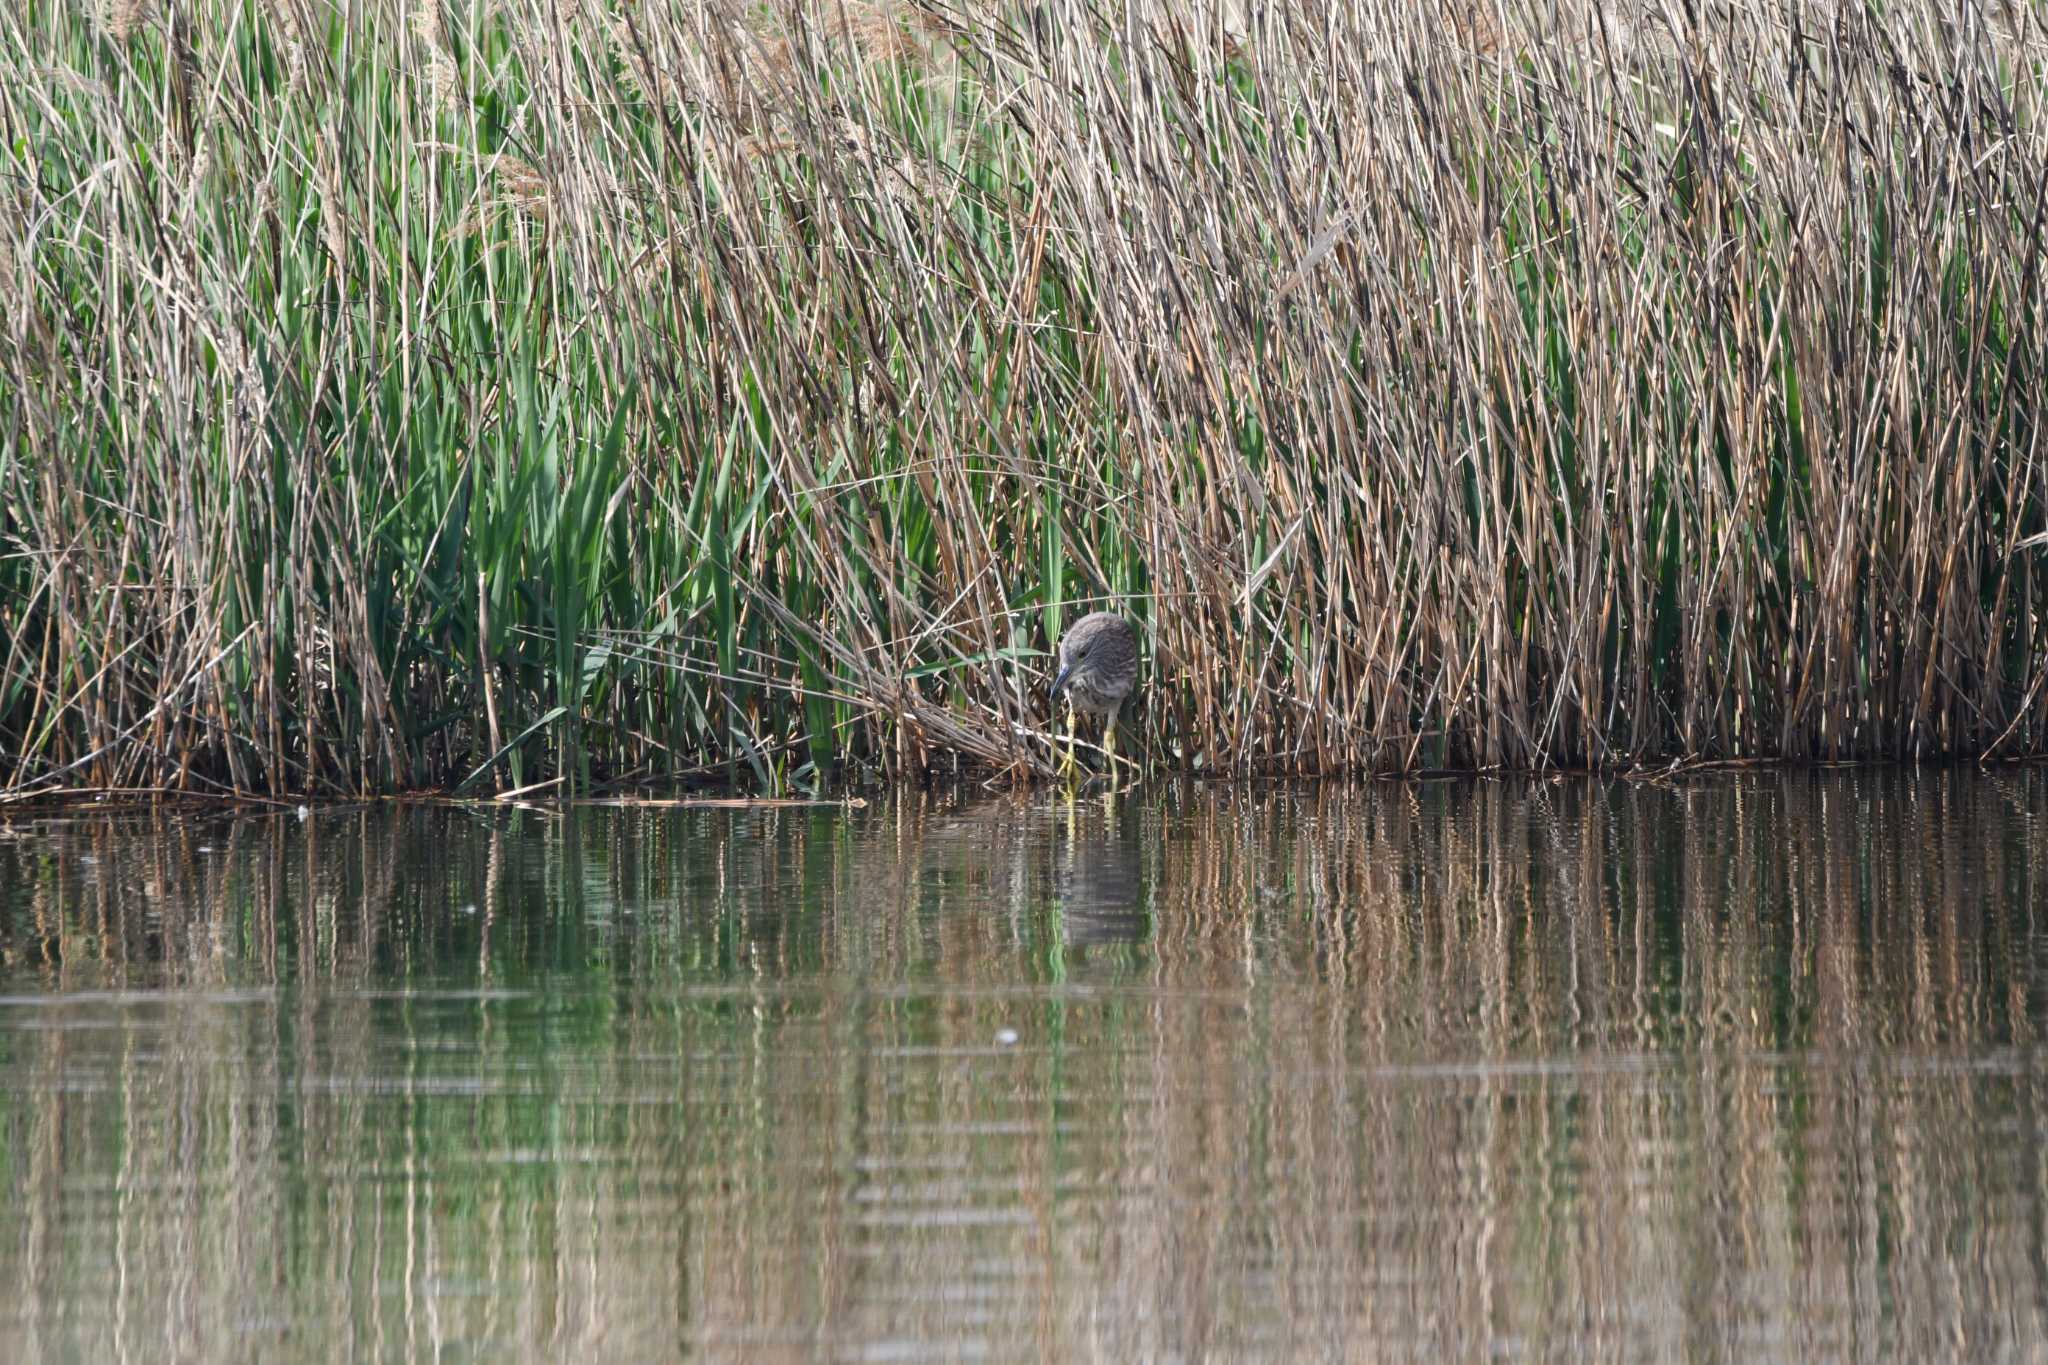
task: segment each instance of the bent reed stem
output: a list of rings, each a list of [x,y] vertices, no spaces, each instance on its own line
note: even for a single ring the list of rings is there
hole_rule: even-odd
[[[77,784],[279,796],[559,781],[563,790],[723,765],[768,788],[969,765],[1043,775],[1044,653],[1066,619],[1105,605],[1140,621],[1154,655],[1137,743],[1180,771],[1243,774],[2042,754],[2048,747],[2048,522],[2039,305],[2048,196],[2048,38],[2028,6],[1759,2],[1681,12],[1598,4],[967,3],[795,0],[758,4],[208,0],[105,17],[63,0],[23,0],[0,16],[0,780],[15,795]]]

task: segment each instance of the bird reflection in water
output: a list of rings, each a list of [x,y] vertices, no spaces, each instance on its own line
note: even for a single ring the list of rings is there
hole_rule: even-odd
[[[1148,936],[1148,920],[1139,811],[1119,809],[1120,804],[1111,799],[1103,801],[1099,814],[1092,804],[1082,814],[1069,805],[1053,834],[1054,894],[1060,907],[1064,941],[1070,946],[1138,943]]]
[[[962,806],[936,817],[925,834],[922,862],[934,881],[954,895],[971,888],[991,905],[1006,908],[1019,928],[1035,920],[1049,925],[1059,943],[1069,947],[1142,943],[1151,936],[1150,908],[1156,894],[1157,861],[1145,858],[1148,839],[1158,847],[1157,811],[1107,795],[1099,801],[1064,801],[1034,806],[1007,795]]]

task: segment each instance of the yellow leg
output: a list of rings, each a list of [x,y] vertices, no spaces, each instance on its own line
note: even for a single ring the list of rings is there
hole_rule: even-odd
[[[1063,775],[1070,783],[1075,775],[1077,766],[1074,747],[1076,713],[1071,705],[1067,711],[1066,734],[1066,743],[1063,749],[1061,769]]]

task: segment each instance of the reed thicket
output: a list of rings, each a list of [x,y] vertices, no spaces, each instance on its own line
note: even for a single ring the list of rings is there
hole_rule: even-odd
[[[0,33],[0,784],[17,793],[83,785],[286,793],[648,779],[709,768],[799,781],[836,763],[906,775],[961,758],[1023,774],[1046,763],[1043,649],[1072,613],[1113,600],[1146,627],[1149,700],[1128,722],[1164,763],[1215,773],[2038,753],[2048,746],[2041,284],[2048,187],[2048,29],[2030,4],[1760,0],[1675,6],[1326,0],[1304,5],[662,0],[19,0]]]

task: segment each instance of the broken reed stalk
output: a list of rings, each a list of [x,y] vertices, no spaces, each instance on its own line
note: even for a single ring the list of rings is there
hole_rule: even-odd
[[[307,0],[198,0],[163,22],[148,7],[27,0],[0,17],[0,294],[0,778],[17,794],[61,783],[285,794],[441,787],[483,769],[504,790],[722,763],[776,785],[837,763],[899,776],[961,760],[1022,775],[1045,766],[1042,650],[1073,615],[1112,601],[1143,623],[1153,656],[1135,729],[1173,766],[1220,773],[2040,754],[2048,744],[2040,279],[2048,201],[2048,37],[2032,7],[1748,0],[1681,10],[1628,5],[1088,4],[371,2],[366,24]]]

